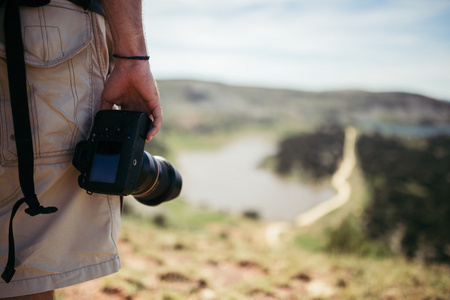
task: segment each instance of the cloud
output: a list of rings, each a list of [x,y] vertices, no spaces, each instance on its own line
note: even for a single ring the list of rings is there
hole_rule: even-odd
[[[207,80],[217,80],[237,84],[263,85],[304,89],[366,88],[375,90],[398,89],[425,93],[450,99],[450,93],[441,83],[450,80],[450,2],[437,0],[358,1],[354,0],[319,1],[247,0],[210,1],[202,0],[174,0],[170,1],[145,1],[145,24],[152,66],[156,75],[165,78],[179,78],[183,77]]]

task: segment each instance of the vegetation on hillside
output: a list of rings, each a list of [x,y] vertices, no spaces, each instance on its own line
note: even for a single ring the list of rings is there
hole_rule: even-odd
[[[294,172],[301,172],[307,178],[318,181],[328,178],[337,170],[339,161],[342,159],[343,154],[344,134],[344,130],[339,127],[326,127],[312,133],[308,133],[300,134],[283,139],[279,144],[278,151],[273,159],[275,160],[275,171],[281,175],[287,175]]]
[[[371,240],[378,240],[389,246],[393,252],[401,253],[410,259],[416,257],[429,261],[450,263],[450,136],[434,136],[426,138],[413,138],[385,137],[378,134],[372,135],[364,134],[359,137],[357,144],[358,161],[367,187],[370,200],[364,210],[362,218],[355,219],[350,216],[342,222],[339,227],[332,229],[330,233],[330,248],[351,252],[361,252],[359,245],[369,245]],[[279,150],[275,158],[276,171],[283,175],[293,172],[300,172],[313,180],[320,180],[334,173],[342,156],[343,131],[335,128],[334,131],[319,131],[287,138],[280,143]]]
[[[371,200],[364,213],[365,228],[370,237],[381,240],[391,244],[398,240],[397,250],[409,258],[418,257],[428,260],[450,263],[450,136],[435,136],[428,138],[417,138],[404,141],[398,138],[385,138],[379,135],[369,136],[365,135],[360,137],[357,148],[361,167],[366,178]]]

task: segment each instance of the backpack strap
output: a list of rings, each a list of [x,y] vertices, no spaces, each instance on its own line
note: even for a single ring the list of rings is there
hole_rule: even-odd
[[[12,111],[14,132],[17,151],[19,180],[24,197],[16,202],[12,210],[9,225],[9,249],[7,265],[1,277],[9,284],[15,272],[15,246],[13,234],[13,220],[16,213],[20,206],[25,202],[29,207],[24,211],[31,216],[42,214],[49,214],[57,211],[57,207],[45,207],[41,206],[35,193],[34,178],[34,158],[32,137],[27,94],[26,75],[24,56],[24,49],[22,39],[20,17],[19,5],[23,5],[36,7],[48,4],[50,0],[2,0],[0,4],[6,1],[4,25],[6,54],[11,107]]]

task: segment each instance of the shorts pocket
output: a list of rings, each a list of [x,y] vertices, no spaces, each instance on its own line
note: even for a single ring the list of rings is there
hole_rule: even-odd
[[[77,141],[87,136],[93,117],[93,89],[92,84],[93,70],[92,55],[94,50],[92,45],[93,35],[91,20],[91,13],[67,1],[53,1],[48,5],[36,8],[26,7],[21,8],[22,32],[24,43],[27,78],[27,88],[35,156],[35,163],[52,163],[71,160],[70,156]],[[0,40],[0,91],[1,151],[0,160],[3,165],[16,164],[17,159],[7,77],[4,41],[3,36]],[[4,13],[0,11],[0,17]]]
[[[25,57],[25,61],[27,65],[38,67],[50,67],[65,61],[84,49],[92,41],[93,37],[89,13],[77,6],[67,1],[53,1],[48,5],[36,8],[26,7],[21,7],[22,36],[24,43]],[[1,33],[2,37],[0,44],[0,56],[5,58],[5,51],[3,33]],[[1,17],[0,19],[3,23],[4,8],[0,12]]]

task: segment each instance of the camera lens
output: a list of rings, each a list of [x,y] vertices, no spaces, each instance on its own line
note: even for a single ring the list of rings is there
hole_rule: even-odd
[[[176,198],[180,194],[182,183],[181,175],[179,173],[165,158],[158,156],[153,156],[144,150],[142,169],[139,176],[137,184],[137,189],[132,194],[140,203],[151,206],[154,206],[166,201]]]

